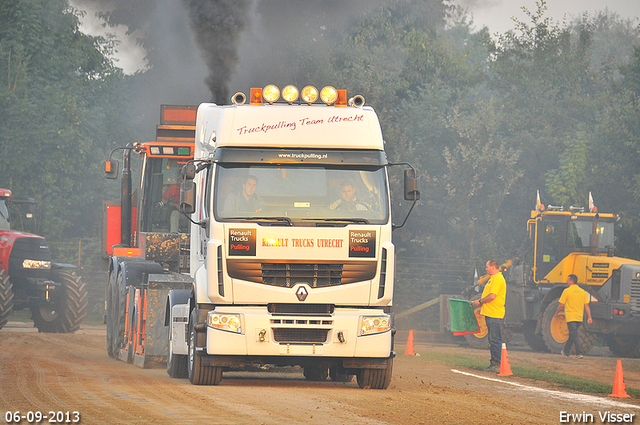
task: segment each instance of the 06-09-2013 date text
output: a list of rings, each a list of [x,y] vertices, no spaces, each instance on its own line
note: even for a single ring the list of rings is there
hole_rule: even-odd
[[[45,412],[37,411],[29,411],[25,412],[15,411],[7,411],[4,415],[4,419],[6,423],[14,424],[25,423],[46,423],[50,424],[53,423],[62,424],[79,423],[81,418],[80,412],[76,411],[49,411]]]

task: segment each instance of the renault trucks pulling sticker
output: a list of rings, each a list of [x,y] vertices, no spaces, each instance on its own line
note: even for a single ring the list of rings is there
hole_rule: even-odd
[[[373,258],[375,257],[376,239],[376,231],[372,230],[362,231],[357,231],[351,230],[349,233],[349,257],[360,257]]]
[[[229,256],[256,256],[256,229],[229,229]]]

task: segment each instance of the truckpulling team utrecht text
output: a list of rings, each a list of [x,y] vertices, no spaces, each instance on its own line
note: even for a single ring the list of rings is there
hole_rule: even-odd
[[[281,121],[276,124],[269,124],[263,123],[259,126],[254,127],[242,126],[236,130],[239,135],[252,134],[250,133],[262,132],[266,133],[270,130],[287,129],[292,130],[296,130],[298,124],[294,121],[290,122],[285,121]],[[346,117],[332,116],[327,119],[327,123],[349,122],[358,121],[363,121],[363,114]],[[324,119],[316,119],[304,118],[299,120],[300,126],[322,124],[326,123]]]

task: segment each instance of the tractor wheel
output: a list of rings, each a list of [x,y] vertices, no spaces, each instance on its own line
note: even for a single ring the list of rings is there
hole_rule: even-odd
[[[307,381],[325,381],[329,375],[328,368],[325,363],[325,365],[310,365],[304,366],[303,373]]]
[[[87,304],[87,293],[85,285],[79,276],[72,272],[62,270],[51,273],[54,281],[62,285],[60,290],[47,302],[32,306],[31,310],[34,323],[40,332],[53,333],[72,333],[78,330],[82,321],[86,314]]]
[[[481,315],[480,312],[481,308],[479,306],[474,309],[474,314],[478,323],[480,331],[479,333],[472,334],[468,334],[464,336],[466,341],[472,348],[481,349],[489,349],[488,333],[488,329],[485,320],[485,316]]]
[[[368,368],[359,370],[358,374],[356,376],[359,387],[365,389],[387,389],[391,380],[393,364],[393,359],[391,358],[387,360],[387,367],[384,369],[372,369]]]
[[[510,341],[513,337],[514,332],[513,328],[510,328],[503,325],[501,329],[501,341],[502,343],[509,344]]]
[[[554,300],[548,306],[543,314],[542,323],[542,333],[544,340],[546,346],[551,353],[559,354],[562,350],[569,337],[568,327],[564,316],[555,314],[559,304],[559,300]],[[596,339],[596,335],[586,331],[582,325],[578,330],[582,350],[584,354],[588,353],[592,347]],[[572,347],[569,354],[575,353],[575,347]]]
[[[12,284],[8,276],[5,271],[0,269],[0,330],[7,323],[8,319],[11,314],[13,307],[13,293]]]
[[[197,355],[196,351],[197,333],[195,329],[195,324],[197,320],[196,310],[194,309],[191,314],[189,322],[188,368],[188,376],[191,383],[195,385],[218,385],[222,378],[222,367],[210,366],[206,366],[202,365],[201,356]]]
[[[542,352],[547,352],[548,350],[544,340],[541,334],[535,334],[536,322],[528,322],[522,327],[522,332],[526,342],[533,351]]]
[[[624,357],[636,358],[640,357],[640,336],[636,335],[606,335],[606,341],[610,350],[615,356]]]

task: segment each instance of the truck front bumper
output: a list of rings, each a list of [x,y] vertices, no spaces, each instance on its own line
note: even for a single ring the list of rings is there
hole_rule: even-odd
[[[392,327],[380,333],[362,334],[363,317],[386,316],[381,309],[336,308],[332,315],[322,316],[294,315],[273,315],[268,312],[266,307],[256,307],[218,306],[214,311],[224,314],[236,314],[240,316],[241,328],[240,332],[231,332],[206,326],[206,354],[216,356],[249,356],[253,358],[304,357],[358,358],[388,359],[392,355],[393,333]]]

